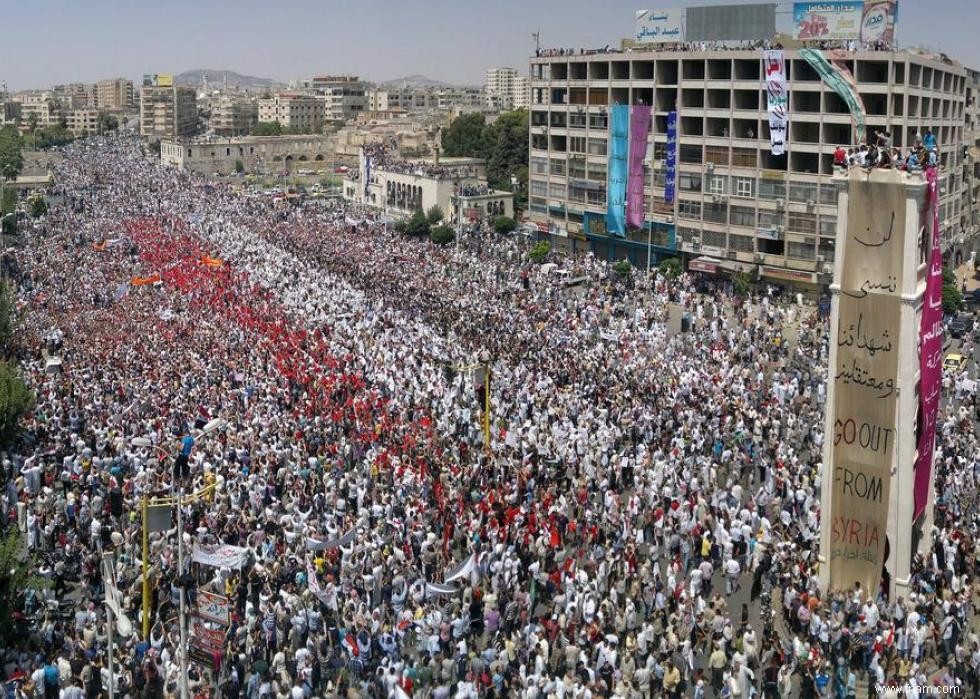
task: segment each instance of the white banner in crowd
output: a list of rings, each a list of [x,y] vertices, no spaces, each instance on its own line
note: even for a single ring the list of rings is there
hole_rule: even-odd
[[[474,553],[469,558],[454,569],[452,569],[444,576],[444,583],[448,583],[461,578],[468,577],[476,568],[476,558]]]
[[[315,551],[336,548],[347,545],[354,540],[356,533],[355,527],[339,538],[328,541],[322,541],[307,537],[306,546],[308,550]]]
[[[788,94],[784,56],[783,50],[765,50],[763,62],[768,99],[768,115],[771,143],[771,154],[776,155],[781,155],[785,153],[788,118]]]
[[[248,549],[229,545],[207,546],[195,544],[192,555],[192,561],[205,565],[222,568],[239,569],[244,565],[248,555]]]
[[[456,593],[458,588],[454,585],[450,585],[431,583],[426,583],[426,597],[433,597],[446,594],[452,594]]]

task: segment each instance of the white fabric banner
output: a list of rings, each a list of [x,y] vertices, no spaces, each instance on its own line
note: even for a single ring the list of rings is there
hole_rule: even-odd
[[[449,583],[457,579],[467,577],[476,569],[476,561],[475,554],[471,554],[471,556],[465,561],[454,569],[452,569],[444,576],[444,583]]]
[[[354,540],[356,533],[355,527],[339,538],[328,541],[322,541],[307,537],[306,544],[307,549],[314,551],[336,548],[347,545]]]
[[[768,111],[771,145],[771,154],[776,155],[783,155],[786,150],[786,140],[788,125],[788,92],[784,56],[784,52],[780,50],[765,50],[763,61],[768,99]]]
[[[238,569],[242,567],[247,559],[248,549],[229,545],[205,546],[195,544],[193,548],[192,561],[198,563],[215,567],[223,568]]]
[[[426,583],[426,597],[432,597],[445,594],[452,594],[457,592],[457,587],[452,585],[430,583]]]

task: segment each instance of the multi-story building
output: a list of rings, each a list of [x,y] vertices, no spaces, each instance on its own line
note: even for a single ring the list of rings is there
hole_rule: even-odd
[[[122,78],[116,78],[100,81],[95,84],[95,106],[102,110],[109,111],[125,111],[133,108],[134,101],[134,87],[132,81]]]
[[[321,128],[323,111],[322,102],[313,96],[300,94],[293,92],[281,92],[270,97],[258,100],[258,121],[263,122],[278,122],[281,126],[317,132]]]
[[[976,249],[976,241],[980,233],[980,71],[968,69],[965,120],[963,174],[965,190],[964,196],[968,204],[961,208],[961,227],[963,231],[962,241],[956,251],[957,261],[969,256],[970,252]]]
[[[374,112],[388,112],[400,110],[408,112],[423,111],[430,109],[436,109],[438,105],[438,95],[434,90],[407,87],[403,88],[375,88],[367,92],[367,110]]]
[[[31,91],[14,94],[13,99],[20,103],[21,123],[24,126],[35,120],[38,127],[43,128],[59,123],[62,115],[61,104],[50,91]]]
[[[474,87],[450,87],[439,89],[437,93],[438,97],[437,108],[443,111],[459,108],[473,109],[485,106],[485,93],[482,89]]]
[[[525,76],[516,76],[513,81],[511,95],[511,107],[514,109],[528,109],[530,104],[530,79]]]
[[[299,169],[313,169],[322,170],[330,167],[335,152],[335,136],[313,135],[290,135],[286,136],[249,136],[238,138],[220,138],[166,139],[161,142],[161,163],[182,170],[206,174],[218,173],[224,175],[234,173],[240,164],[248,173],[273,174],[282,174]]]
[[[248,135],[258,121],[258,104],[255,100],[246,96],[228,95],[220,95],[212,101],[211,108],[210,126],[215,135],[224,137]]]
[[[140,99],[140,132],[143,137],[154,140],[165,138],[177,138],[193,134],[197,125],[197,110],[196,93],[193,87],[171,85],[167,86],[145,85],[141,88]]]
[[[0,127],[10,124],[17,125],[21,122],[22,107],[20,103],[5,97],[0,100]]]
[[[518,76],[517,69],[505,67],[503,68],[492,68],[487,70],[485,88],[486,106],[492,109],[498,109],[502,110],[511,109],[513,105],[514,87],[515,80]]]
[[[76,109],[66,112],[65,116],[67,128],[74,136],[79,137],[97,133],[98,131],[98,118],[100,110],[92,108],[85,108],[81,109]]]
[[[344,75],[338,76],[323,75],[313,77],[309,82],[312,93],[322,100],[323,118],[325,122],[345,122],[353,118],[368,108],[368,103],[366,85],[356,76]]]
[[[787,153],[776,157],[771,151],[762,50],[662,51],[635,47],[629,52],[588,52],[531,58],[529,213],[532,221],[555,225],[571,248],[588,248],[608,259],[627,257],[643,265],[651,241],[655,257],[682,256],[686,266],[708,272],[726,268],[755,271],[776,281],[815,285],[826,282],[833,263],[837,228],[837,192],[832,182],[834,149],[855,143],[855,130],[847,105],[796,50],[784,51],[788,91]],[[855,51],[845,59],[866,108],[867,133],[890,132],[894,146],[905,149],[930,127],[939,141],[942,165],[941,215],[944,248],[948,253],[964,231],[964,212],[973,205],[962,173],[967,139],[969,73],[948,59],[908,51],[878,52]],[[652,111],[643,176],[643,226],[619,236],[607,234],[607,184],[610,167],[610,111],[614,105],[651,105]],[[665,201],[668,119],[676,118],[675,200]]]
[[[57,85],[53,86],[51,91],[53,95],[59,102],[65,110],[77,109],[91,107],[95,105],[95,89],[93,85],[84,83],[69,83],[71,84]]]

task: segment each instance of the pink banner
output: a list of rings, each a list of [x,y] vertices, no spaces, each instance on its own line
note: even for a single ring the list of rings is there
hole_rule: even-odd
[[[928,231],[930,215],[932,220],[932,232],[930,262],[923,305],[920,333],[920,403],[919,410],[921,425],[917,447],[918,454],[915,466],[914,519],[918,519],[926,508],[930,491],[936,424],[941,392],[942,369],[943,321],[942,296],[942,268],[939,235],[940,231],[936,168],[928,168],[926,174],[928,183],[927,192],[927,207],[924,224]]]
[[[643,228],[645,219],[644,186],[645,182],[643,162],[647,152],[647,140],[650,128],[651,114],[651,108],[647,105],[633,105],[631,114],[628,165],[626,216],[627,228]]]

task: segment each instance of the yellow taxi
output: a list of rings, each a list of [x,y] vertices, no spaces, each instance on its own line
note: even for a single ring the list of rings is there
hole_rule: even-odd
[[[956,353],[948,353],[943,362],[943,368],[947,370],[956,371],[962,369],[965,365],[967,360],[963,355]]]

